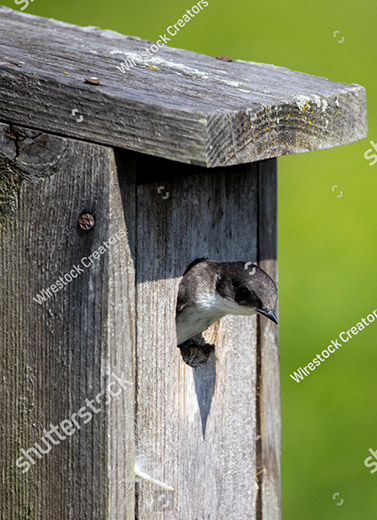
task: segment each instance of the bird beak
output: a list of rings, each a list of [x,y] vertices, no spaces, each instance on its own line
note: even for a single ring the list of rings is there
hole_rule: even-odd
[[[271,310],[267,312],[262,310],[259,310],[258,308],[258,312],[264,316],[268,318],[275,323],[278,324],[278,320],[274,310]]]

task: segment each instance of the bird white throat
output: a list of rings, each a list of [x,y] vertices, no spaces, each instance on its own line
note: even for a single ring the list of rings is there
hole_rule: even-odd
[[[224,298],[216,292],[214,293],[203,293],[198,299],[196,305],[185,308],[177,317],[177,341],[179,345],[193,336],[203,331],[215,322],[219,320],[227,314],[238,315],[252,315],[256,314],[255,309],[241,306],[234,301]]]

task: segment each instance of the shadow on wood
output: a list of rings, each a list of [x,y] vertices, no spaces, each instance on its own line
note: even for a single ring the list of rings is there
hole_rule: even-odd
[[[193,369],[193,376],[198,404],[200,412],[203,439],[205,439],[207,421],[211,408],[212,400],[215,392],[216,376],[216,355],[214,349],[209,357],[207,362]]]

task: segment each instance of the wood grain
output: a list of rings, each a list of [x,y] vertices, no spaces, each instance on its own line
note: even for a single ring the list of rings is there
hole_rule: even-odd
[[[333,147],[364,138],[367,133],[365,91],[361,86],[335,82],[272,65],[236,60],[230,63],[207,56],[165,46],[147,60],[140,60],[124,74],[118,68],[125,59],[132,57],[151,46],[151,42],[92,27],[83,28],[14,11],[0,7],[0,121],[16,123],[62,135],[133,150],[152,155],[207,167],[240,164],[285,155]],[[95,75],[102,83],[98,86],[84,84],[84,78]]]
[[[0,124],[0,305],[2,317],[0,321],[1,395],[0,444],[2,463],[0,517],[8,520],[25,519],[35,520],[132,519],[134,510],[133,419],[134,414],[133,371],[134,310],[133,303],[134,280],[131,253],[133,231],[126,228],[126,220],[113,150],[105,147],[66,139],[26,129]],[[42,438],[43,429],[67,419],[106,388],[114,372],[130,382],[122,394],[97,413],[72,436],[63,440],[25,473],[15,465],[22,448],[27,450]],[[121,229],[125,237],[63,289],[41,304],[32,299],[86,257]],[[78,218],[83,211],[94,214],[96,222],[92,230],[85,232],[78,227]],[[132,210],[132,193],[126,197]]]
[[[280,520],[280,432],[277,328],[258,317],[226,317],[203,334],[216,347],[207,364],[194,370],[184,364],[175,343],[175,309],[177,290],[183,271],[193,259],[204,256],[219,260],[255,261],[276,277],[276,160],[227,168],[177,167],[175,162],[135,154],[54,136],[13,125],[0,125],[0,302],[3,313],[0,328],[1,349],[2,411],[0,426],[3,465],[1,515],[8,519],[71,519],[138,520],[198,518],[261,519]],[[55,448],[24,475],[15,464],[17,457],[41,438],[44,428],[68,418],[107,386],[113,372],[127,380],[124,392],[81,430]],[[124,239],[62,291],[39,306],[32,297],[122,230]],[[144,481],[138,483],[135,505],[134,480],[135,455],[140,468],[176,489],[167,493]],[[96,225],[89,233],[77,228],[78,216],[85,211],[95,215]],[[160,182],[150,182],[156,167],[160,172]]]
[[[204,366],[193,370],[183,362],[176,346],[175,327],[175,309],[178,286],[185,267],[195,258],[205,256],[221,261],[234,260],[256,261],[258,256],[258,165],[251,165],[205,172],[194,169],[189,177],[173,178],[169,175],[176,165],[165,160],[164,178],[158,183],[140,184],[137,191],[137,384],[137,407],[136,434],[137,454],[143,455],[147,471],[175,489],[174,493],[162,491],[148,483],[140,482],[137,508],[139,520],[217,519],[222,518],[243,520],[256,518],[257,504],[257,401],[257,317],[227,317],[211,327],[205,335],[208,342],[216,342],[216,351]]]
[[[280,370],[278,340],[278,328],[271,322],[262,317],[258,317],[258,397],[259,425],[258,432],[260,439],[258,445],[258,461],[259,509],[261,518],[271,520],[281,520],[280,473],[281,414],[280,409]],[[278,277],[277,268],[277,183],[276,160],[259,162],[259,213],[258,256],[259,264],[276,282]]]

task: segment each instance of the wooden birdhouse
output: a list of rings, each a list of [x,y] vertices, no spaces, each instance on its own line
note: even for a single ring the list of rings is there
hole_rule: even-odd
[[[146,60],[138,56],[151,42],[95,28],[82,28],[1,8],[0,112],[0,324],[2,405],[1,432],[2,483],[1,518],[12,520],[132,520],[237,520],[280,519],[280,405],[277,325],[260,316],[227,316],[204,333],[215,348],[207,362],[194,369],[184,363],[176,343],[175,316],[178,286],[186,267],[196,258],[207,257],[217,261],[254,261],[277,281],[276,236],[276,157],[343,145],[366,137],[365,91],[361,86],[344,84],[266,64],[219,59],[165,46]],[[136,63],[123,72],[120,63],[132,58]],[[165,484],[165,489],[145,478],[145,474]]]

